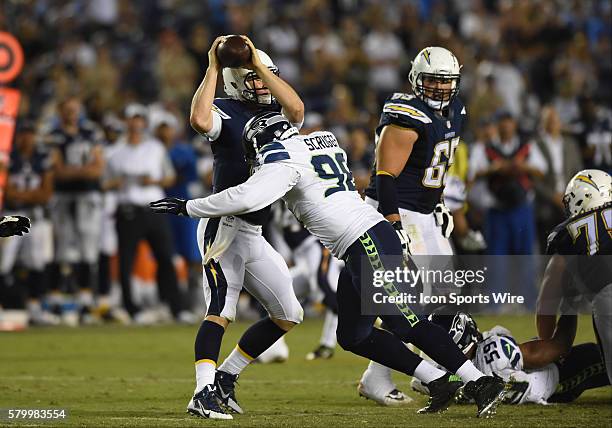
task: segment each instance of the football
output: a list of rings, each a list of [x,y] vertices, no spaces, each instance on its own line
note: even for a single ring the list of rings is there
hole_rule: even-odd
[[[216,52],[220,63],[222,67],[235,68],[240,67],[249,62],[251,56],[251,52],[250,48],[243,38],[237,35],[231,35],[218,45]]]

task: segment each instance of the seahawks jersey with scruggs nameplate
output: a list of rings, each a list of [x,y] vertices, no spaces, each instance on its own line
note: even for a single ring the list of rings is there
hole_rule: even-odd
[[[432,212],[441,198],[444,187],[446,171],[454,160],[454,153],[459,143],[464,127],[466,113],[464,105],[458,98],[454,98],[448,108],[445,116],[436,112],[415,96],[402,93],[395,93],[385,102],[379,125],[376,130],[376,141],[377,143],[384,127],[389,125],[416,131],[418,136],[406,165],[395,181],[397,190],[399,207],[412,211],[428,214]],[[377,200],[376,181],[376,165],[374,165],[370,184],[365,193],[369,197]]]
[[[497,326],[489,331],[483,333],[483,340],[477,344],[476,352],[473,358],[474,365],[486,375],[497,375],[506,381],[513,380],[513,385],[506,395],[505,401],[512,404],[531,402],[543,404],[549,397],[555,393],[559,380],[559,371],[556,365],[550,364],[538,370],[526,371],[523,366],[523,358],[520,348],[508,330],[501,326]]]
[[[213,193],[217,193],[231,187],[241,184],[249,178],[249,167],[245,159],[244,151],[242,143],[242,135],[244,127],[251,118],[264,109],[256,105],[229,98],[216,98],[213,103],[213,111],[219,114],[222,120],[222,126],[219,136],[211,142],[211,148],[213,155]],[[263,225],[266,221],[270,212],[270,206],[257,211],[238,216],[252,224]],[[268,109],[280,112],[281,108],[280,104],[274,104]]]
[[[548,238],[547,255],[557,254],[565,256],[566,262],[566,270],[572,274],[575,289],[583,289],[591,293],[596,293],[604,287],[612,283],[612,203],[608,203],[600,207],[572,217],[562,223],[555,228]]]
[[[363,201],[356,190],[352,175],[347,166],[347,155],[331,132],[319,131],[306,135],[299,135],[280,141],[274,141],[262,147],[258,152],[256,169],[271,163],[280,163],[291,167],[299,173],[299,179],[296,185],[284,195],[283,199],[289,209],[311,234],[318,238],[330,251],[336,257],[341,258],[348,247],[370,228],[385,219],[380,213]]]

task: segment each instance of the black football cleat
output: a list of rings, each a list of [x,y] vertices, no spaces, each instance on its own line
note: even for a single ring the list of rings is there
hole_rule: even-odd
[[[233,419],[232,415],[227,413],[227,411],[219,404],[214,385],[206,385],[203,389],[194,395],[188,404],[187,408],[187,412],[195,416],[213,419]]]
[[[488,418],[493,417],[496,413],[497,406],[502,402],[507,391],[510,385],[506,383],[500,378],[492,376],[483,376],[475,381],[471,381],[466,384],[463,389],[463,394],[468,397],[474,399],[478,407],[477,417],[483,417]]]
[[[239,375],[233,375],[223,371],[217,371],[215,375],[215,380],[216,394],[223,406],[236,413],[243,414],[244,412],[240,405],[238,403],[235,394],[235,386]]]
[[[429,390],[429,399],[427,405],[416,413],[420,414],[431,413],[440,413],[445,411],[449,406],[453,400],[458,390],[463,384],[463,383],[459,377],[446,372],[445,375],[425,385]]]

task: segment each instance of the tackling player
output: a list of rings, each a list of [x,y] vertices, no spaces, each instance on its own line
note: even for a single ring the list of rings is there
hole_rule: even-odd
[[[456,57],[447,49],[440,47],[427,47],[419,52],[412,63],[409,79],[414,94],[395,93],[385,102],[379,125],[376,130],[376,160],[369,186],[366,190],[366,201],[377,208],[397,230],[404,230],[409,237],[411,253],[415,255],[452,255],[452,249],[449,238],[453,229],[453,216],[442,201],[447,169],[453,164],[455,151],[459,144],[466,117],[465,107],[458,97],[461,67]],[[391,370],[372,362],[362,376],[359,385],[359,394],[384,405],[400,405],[409,402],[404,394],[397,390],[391,378]]]
[[[431,393],[429,403],[419,413],[431,413],[445,410],[461,384],[460,377],[467,383],[465,388],[467,395],[474,398],[478,406],[478,416],[491,416],[505,393],[505,384],[501,380],[482,374],[465,357],[443,329],[425,319],[421,319],[405,304],[389,305],[394,315],[380,316],[392,333],[374,328],[376,315],[361,315],[362,285],[366,293],[373,289],[374,272],[382,270],[396,271],[404,266],[396,260],[389,260],[389,256],[406,255],[408,242],[403,231],[397,232],[383,216],[360,198],[346,164],[346,153],[340,148],[334,135],[325,131],[302,136],[280,113],[268,112],[253,117],[247,124],[244,131],[245,150],[254,165],[253,174],[246,182],[205,198],[187,201],[174,198],[166,198],[149,204],[155,212],[209,218],[255,211],[281,198],[302,224],[327,247],[333,255],[344,260],[345,265],[338,282],[338,343],[345,349],[409,375],[417,375],[428,383]],[[413,343],[457,376],[436,368],[409,350],[401,341]],[[388,282],[382,289],[390,295],[397,293],[396,283]]]
[[[262,205],[258,211],[242,215],[201,219],[197,231],[198,244],[203,261],[204,292],[207,308],[206,316],[200,327],[195,340],[196,388],[188,406],[189,413],[204,417],[226,419],[233,418],[217,401],[239,413],[243,412],[235,397],[234,386],[239,373],[250,363],[294,326],[302,321],[303,311],[293,291],[290,274],[283,259],[262,236],[262,227],[269,214],[269,207]],[[214,41],[208,54],[209,65],[204,78],[193,97],[190,118],[191,126],[210,141],[214,158],[213,173],[214,192],[219,192],[248,180],[249,172],[242,146],[242,132],[247,121],[261,111],[281,111],[293,125],[300,127],[304,114],[303,103],[294,90],[278,76],[278,69],[265,53],[256,49],[249,39],[243,36],[251,50],[251,63],[244,68],[221,68],[216,53],[217,46],[225,39],[223,35]],[[235,319],[237,301],[243,286],[266,308],[269,316],[252,325],[242,336],[237,346],[220,367],[216,367],[223,335],[229,323]],[[215,98],[215,92],[220,71],[228,98]]]

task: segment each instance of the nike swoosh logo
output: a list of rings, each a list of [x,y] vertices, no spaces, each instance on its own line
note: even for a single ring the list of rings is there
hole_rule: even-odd
[[[218,390],[221,396],[224,400],[228,398],[230,395],[230,393],[226,393],[220,388],[218,388]]]

